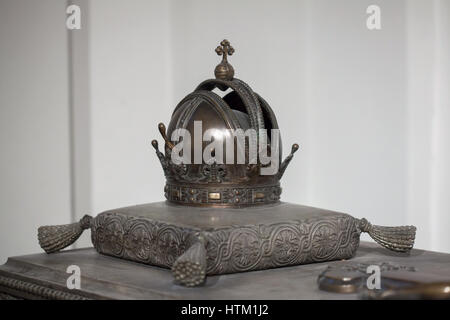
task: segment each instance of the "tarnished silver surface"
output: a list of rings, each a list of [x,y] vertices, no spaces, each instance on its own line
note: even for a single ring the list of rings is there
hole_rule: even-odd
[[[372,261],[364,263],[361,263],[353,261],[349,261],[329,266],[318,278],[318,287],[322,290],[339,293],[355,293],[365,288],[368,277],[373,273],[367,273],[368,267],[371,266],[378,266],[380,271],[380,276],[390,272],[415,272],[416,268],[396,264],[389,262],[384,262]],[[386,285],[383,280],[383,285],[386,286]]]
[[[343,213],[313,207],[283,202],[270,205],[246,207],[241,209],[231,208],[221,208],[189,207],[171,204],[166,201],[158,202],[126,207],[106,211],[103,213],[119,213],[131,217],[141,217],[168,223],[182,227],[188,227],[194,229],[203,229],[207,231],[214,229],[233,226],[238,226],[262,224],[268,224],[280,222],[286,222],[294,220],[302,220],[320,217],[324,219],[336,216],[350,216]]]
[[[213,210],[205,208],[176,206],[162,202],[111,210],[98,215],[91,226],[93,244],[100,253],[169,268],[173,265],[177,258],[189,249],[196,233],[200,233],[205,239],[207,261],[206,275],[240,272],[315,262],[349,258],[353,256],[359,244],[358,220],[346,214],[287,203],[282,203],[269,206],[248,208],[240,210],[228,208],[217,208]]]
[[[49,255],[44,253],[10,258],[6,264],[0,267],[0,275],[9,278],[19,278],[25,282],[56,289],[89,298],[106,299],[224,299],[228,300],[239,299],[357,299],[361,297],[358,293],[342,294],[326,292],[319,289],[317,283],[318,276],[330,266],[336,266],[346,263],[377,263],[388,262],[418,270],[412,274],[426,274],[450,280],[450,254],[413,249],[408,253],[398,253],[386,250],[373,243],[362,242],[354,257],[348,261],[325,262],[251,272],[209,276],[204,284],[195,288],[187,288],[175,285],[171,272],[166,269],[137,263],[98,254],[94,248],[64,251]],[[67,266],[77,264],[81,271],[81,290],[68,290],[66,286],[67,276]],[[26,297],[28,288],[24,286],[15,296]],[[8,292],[4,286],[0,285],[0,292]]]
[[[62,226],[48,226],[39,228],[38,233],[40,243],[49,244],[46,248],[47,252],[53,252],[70,244],[67,239],[76,239],[80,234],[80,230],[90,227],[92,242],[98,252],[116,257],[172,269],[177,279],[184,279],[180,282],[187,285],[200,284],[200,276],[250,271],[294,265],[351,258],[358,248],[360,233],[373,230],[388,230],[385,234],[378,232],[378,236],[384,239],[381,244],[390,249],[394,248],[398,251],[407,251],[411,249],[415,234],[415,227],[385,227],[373,226],[364,219],[358,220],[347,214],[294,204],[286,203],[240,208],[223,208],[189,207],[177,205],[166,202],[159,202],[110,210],[93,217],[86,216],[78,223]],[[198,270],[181,274],[183,269],[175,266],[194,265]],[[205,255],[206,263],[199,263]],[[199,236],[203,240],[198,244]]]
[[[429,272],[429,270],[409,265],[403,265],[387,261],[371,261],[361,262],[353,260],[329,265],[319,276],[317,281],[319,289],[331,292],[344,294],[355,293],[359,294],[362,299],[439,299],[450,299],[450,276],[445,272]],[[379,278],[378,287],[374,287],[374,276]],[[378,274],[373,273],[376,266]],[[371,282],[370,287],[367,282]]]

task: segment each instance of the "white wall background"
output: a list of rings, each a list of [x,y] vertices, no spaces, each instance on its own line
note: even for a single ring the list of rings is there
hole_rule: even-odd
[[[71,204],[70,189],[69,102],[67,35],[65,25],[65,3],[57,0],[28,1],[22,0],[6,1],[0,0],[0,240],[0,263],[4,262],[8,256],[36,252],[40,250],[37,240],[37,226],[43,223],[65,223],[71,218],[70,211]]]
[[[156,126],[161,121],[167,123],[177,102],[194,89],[199,82],[212,76],[219,59],[213,51],[221,39],[228,38],[237,51],[231,58],[237,77],[247,82],[270,103],[278,117],[286,151],[293,142],[299,142],[301,148],[283,179],[283,200],[348,212],[356,217],[365,217],[374,223],[386,225],[413,224],[418,226],[417,247],[450,252],[450,202],[448,193],[450,181],[450,102],[448,90],[450,83],[450,0],[380,0],[226,1],[134,1],[117,0],[73,1],[82,7],[82,30],[64,31],[65,5],[60,1],[44,1],[39,6],[33,1],[0,0],[1,85],[0,89],[2,130],[0,258],[37,251],[35,228],[41,224],[64,223],[88,213],[94,214],[114,207],[163,200],[164,176],[149,141],[159,136]],[[382,30],[370,31],[366,28],[366,9],[371,3],[381,7]],[[21,8],[30,4],[39,8],[31,13]],[[90,245],[86,234],[80,245]],[[32,69],[21,67],[26,63],[32,65]]]

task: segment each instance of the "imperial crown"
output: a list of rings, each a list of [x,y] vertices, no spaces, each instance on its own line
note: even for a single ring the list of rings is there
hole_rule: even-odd
[[[272,174],[261,175],[261,168],[268,165],[260,162],[260,157],[255,157],[252,164],[252,157],[249,151],[249,145],[259,146],[262,141],[267,142],[267,154],[271,153],[271,136],[273,131],[279,129],[276,117],[268,103],[247,84],[243,81],[234,77],[234,70],[227,60],[227,55],[233,54],[234,50],[228,40],[223,40],[216,50],[218,54],[223,56],[223,61],[215,68],[216,79],[205,80],[193,92],[189,94],[178,104],[173,112],[167,131],[164,124],[159,123],[159,130],[165,142],[164,155],[158,148],[158,142],[153,139],[152,144],[162,165],[167,181],[165,188],[165,196],[168,201],[179,204],[210,206],[238,206],[274,203],[280,200],[281,188],[279,182],[294,154],[299,148],[298,144],[293,144],[290,155],[281,163],[281,136],[276,142],[278,158],[276,161],[278,170]],[[180,164],[176,164],[171,160],[172,152],[176,142],[169,139],[177,129],[184,129],[191,133],[195,132],[195,122],[201,123],[201,137],[209,130],[214,130],[214,143],[219,143],[222,149],[226,149],[226,138],[238,130],[256,133],[248,138],[241,147],[234,145],[233,155],[239,153],[240,149],[245,153],[246,163],[239,164],[234,161],[230,164],[224,164],[223,159],[215,159],[210,163]],[[200,153],[202,154],[208,146],[208,142],[202,142]],[[191,156],[195,153],[194,146],[195,142],[193,138],[191,142]],[[223,97],[213,91],[218,89],[226,93]],[[225,151],[221,158],[227,157]]]

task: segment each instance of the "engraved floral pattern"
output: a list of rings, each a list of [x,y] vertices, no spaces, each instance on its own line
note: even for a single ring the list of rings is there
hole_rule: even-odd
[[[286,264],[291,262],[295,260],[300,250],[301,245],[300,241],[301,237],[300,238],[299,232],[292,228],[284,227],[286,228],[279,229],[277,233],[274,236],[274,243],[273,256],[276,261],[281,264]]]
[[[284,223],[228,227],[203,232],[205,238],[207,255],[207,274],[221,274],[263,269],[314,262],[349,258],[353,256],[359,244],[359,231],[356,226],[357,220],[347,215],[343,214],[331,217],[306,220],[292,221]],[[92,229],[92,237],[94,245],[98,251],[102,253],[149,264],[170,268],[178,257],[190,247],[192,236],[199,231],[159,222],[144,218],[134,218],[116,213],[103,213],[95,218]]]
[[[243,271],[251,268],[258,263],[261,256],[260,240],[257,233],[253,229],[244,228],[236,230],[232,236],[231,262],[235,267],[237,269]]]
[[[338,246],[337,239],[337,229],[333,225],[328,222],[324,223],[321,223],[314,229],[312,237],[313,239],[313,255],[317,261],[324,260],[333,255],[333,253],[337,250]]]
[[[148,261],[150,255],[153,250],[152,249],[153,240],[148,230],[144,224],[137,224],[127,231],[124,236],[125,242],[125,247],[131,254],[136,256],[136,258],[142,261]]]

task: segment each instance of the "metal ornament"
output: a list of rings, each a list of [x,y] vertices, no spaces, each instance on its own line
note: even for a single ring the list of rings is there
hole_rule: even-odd
[[[381,245],[387,249],[399,252],[407,252],[413,247],[416,230],[415,226],[383,227],[370,224],[366,219],[357,219],[347,214],[305,206],[280,202],[281,190],[280,181],[299,146],[294,144],[285,160],[281,161],[281,141],[270,141],[269,129],[279,129],[276,117],[268,103],[241,80],[234,78],[234,68],[228,63],[227,56],[235,53],[228,40],[224,40],[215,51],[224,58],[215,71],[216,79],[205,80],[176,106],[168,127],[160,123],[158,128],[164,141],[164,148],[160,152],[158,141],[153,139],[152,145],[161,164],[166,180],[164,191],[166,201],[110,210],[99,214],[95,217],[86,216],[77,223],[59,226],[44,226],[37,229],[40,246],[48,253],[56,252],[72,244],[86,228],[91,230],[92,243],[99,253],[171,269],[177,283],[187,286],[201,285],[207,275],[232,273],[351,258],[357,250],[361,232],[366,232]],[[280,145],[279,171],[272,175],[260,175],[261,170],[264,166],[259,159],[243,164],[221,164],[216,162],[193,164],[175,164],[170,156],[175,144],[170,138],[176,129],[186,129],[193,133],[195,121],[203,121],[202,131],[213,129],[219,132],[240,129],[253,129],[257,134],[250,136],[248,142],[259,144],[260,139]],[[222,97],[212,91],[216,88],[230,91]],[[250,153],[246,143],[245,152],[248,159]]]
[[[378,266],[382,274],[388,272],[398,271],[407,272],[415,272],[416,268],[397,264],[389,262],[373,262],[363,263],[343,262],[340,264],[332,266],[328,266],[326,270],[320,274],[317,281],[318,283],[319,289],[326,291],[338,293],[354,293],[362,291],[366,287],[367,279],[371,275],[367,273],[368,266]],[[384,280],[383,283],[385,285]]]
[[[217,79],[226,80],[232,80],[234,76],[234,68],[228,62],[227,57],[228,55],[232,56],[234,52],[234,48],[231,46],[229,41],[225,39],[220,44],[215,50],[217,54],[222,56],[223,57],[222,62],[218,65],[216,67],[214,72]]]
[[[342,262],[332,266],[328,266],[326,270],[320,274],[317,281],[320,290],[336,293],[358,293],[359,297],[363,299],[377,300],[386,299],[450,299],[450,283],[447,277],[440,276],[435,274],[422,272],[414,266],[405,266],[390,262],[367,262],[363,263],[347,262]],[[367,284],[368,277],[372,274],[367,272],[369,266],[378,266],[380,271],[380,288],[369,288]]]

